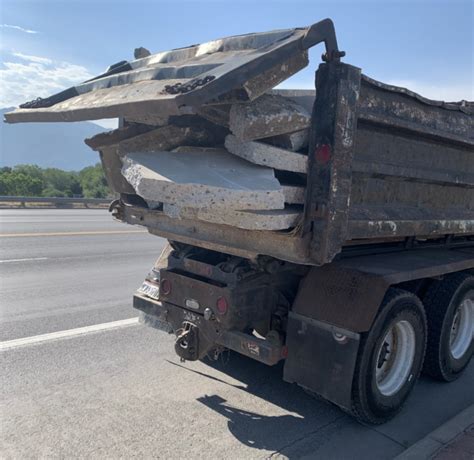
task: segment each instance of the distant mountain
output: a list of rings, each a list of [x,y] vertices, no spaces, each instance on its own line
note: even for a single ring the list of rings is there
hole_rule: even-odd
[[[107,130],[91,122],[7,124],[3,122],[4,114],[13,108],[0,109],[0,167],[7,166],[14,166],[20,164],[35,164],[41,167],[53,167],[68,170],[79,170],[87,166],[95,164],[99,161],[98,153],[93,151],[84,144],[84,139]]]

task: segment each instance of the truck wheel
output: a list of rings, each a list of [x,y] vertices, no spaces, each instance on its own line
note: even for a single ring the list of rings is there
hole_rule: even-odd
[[[435,281],[428,290],[424,299],[428,323],[428,337],[427,352],[424,367],[424,372],[434,378],[447,382],[452,381],[459,377],[468,364],[474,352],[474,278],[473,274],[457,273],[448,276],[440,281]]]
[[[422,367],[426,344],[426,319],[422,303],[415,295],[401,289],[391,288],[387,292],[371,329],[361,337],[361,339],[352,390],[352,405],[353,413],[359,421],[371,424],[380,424],[392,418],[401,408],[412,389],[418,377]]]

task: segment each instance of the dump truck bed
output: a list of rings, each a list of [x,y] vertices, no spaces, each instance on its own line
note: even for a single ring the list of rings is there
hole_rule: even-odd
[[[312,118],[312,127],[304,218],[300,226],[287,232],[248,231],[228,226],[182,219],[177,221],[158,212],[131,205],[123,207],[123,217],[127,222],[146,226],[152,233],[174,240],[249,257],[265,254],[293,262],[318,265],[329,262],[346,247],[402,242],[412,239],[433,240],[474,234],[474,132],[472,104],[468,103],[447,103],[428,100],[408,90],[383,84],[361,74],[359,69],[343,64],[322,64],[318,72],[316,96]],[[296,90],[286,96],[298,98]],[[310,97],[305,93],[299,97]]]
[[[331,25],[324,21],[307,28],[235,37],[149,57],[120,68],[59,96],[31,103],[24,108],[6,115],[7,121],[61,121],[120,116],[132,123],[131,130],[146,118],[176,116],[207,110],[218,114],[225,104],[245,104],[267,92],[276,84],[306,65],[306,48],[322,41],[326,43],[325,61],[316,72],[315,97],[307,92],[290,91],[282,94],[312,109],[306,174],[303,178],[305,194],[298,223],[286,231],[251,230],[193,219],[171,217],[160,210],[149,209],[121,175],[122,161],[113,149],[98,147],[110,185],[122,198],[113,205],[115,215],[126,222],[147,227],[151,233],[176,241],[246,257],[266,255],[301,264],[321,265],[330,262],[347,248],[392,244],[406,246],[471,238],[474,233],[474,111],[471,102],[449,103],[429,100],[406,89],[384,84],[363,75],[360,68],[339,62],[339,53]],[[186,75],[185,89],[168,77]],[[159,90],[146,94],[141,89],[154,84]],[[108,145],[119,142],[111,134]],[[200,66],[204,59],[210,66]]]

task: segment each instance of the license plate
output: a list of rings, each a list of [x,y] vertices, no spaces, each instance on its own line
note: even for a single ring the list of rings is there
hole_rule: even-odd
[[[159,298],[159,286],[150,283],[146,281],[144,281],[138,290],[139,293],[156,300],[160,299]]]
[[[141,313],[139,319],[140,323],[168,333],[172,333],[173,331],[171,324],[166,321],[157,318],[157,317],[143,313]]]

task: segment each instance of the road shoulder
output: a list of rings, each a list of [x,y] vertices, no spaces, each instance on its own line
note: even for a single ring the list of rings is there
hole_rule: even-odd
[[[451,458],[460,460],[474,458],[474,404],[473,404],[436,429],[396,457],[395,460],[414,460],[427,459],[446,460]]]

